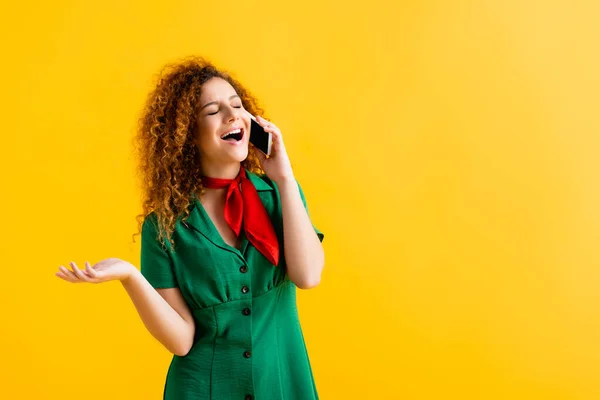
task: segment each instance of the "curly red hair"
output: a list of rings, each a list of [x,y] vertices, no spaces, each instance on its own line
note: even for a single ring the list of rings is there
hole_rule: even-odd
[[[166,65],[159,74],[156,86],[147,99],[140,117],[134,146],[139,160],[138,171],[141,179],[143,212],[136,217],[138,224],[138,235],[142,230],[143,223],[147,216],[154,213],[157,219],[159,231],[158,240],[164,243],[165,238],[173,248],[172,235],[177,219],[181,217],[185,220],[189,215],[189,207],[195,194],[199,196],[205,191],[201,181],[200,154],[194,142],[197,128],[196,116],[202,85],[212,78],[221,78],[230,83],[241,99],[243,107],[254,115],[263,115],[263,110],[259,107],[256,99],[235,79],[227,72],[217,69],[213,64],[201,57],[189,57],[179,62]],[[258,160],[254,146],[250,143],[248,157],[242,163],[242,167],[254,173],[263,173]]]

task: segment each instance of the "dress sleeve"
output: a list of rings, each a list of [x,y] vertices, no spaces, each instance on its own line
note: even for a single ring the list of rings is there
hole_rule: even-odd
[[[299,183],[297,182],[301,198],[303,203],[306,210],[310,217],[310,213],[309,213],[307,204],[303,191]],[[324,234],[316,227],[315,227],[313,223],[313,227],[320,241],[322,242],[324,238]]]
[[[157,219],[154,214],[150,214],[145,220],[142,227],[141,242],[141,273],[154,288],[173,288],[178,287],[174,272],[172,259],[164,246],[158,239],[158,228]]]

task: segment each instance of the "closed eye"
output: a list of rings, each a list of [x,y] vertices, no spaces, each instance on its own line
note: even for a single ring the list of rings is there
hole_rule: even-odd
[[[213,113],[208,113],[208,115],[216,115],[218,112],[218,110]],[[242,108],[242,106],[234,106],[234,108]]]

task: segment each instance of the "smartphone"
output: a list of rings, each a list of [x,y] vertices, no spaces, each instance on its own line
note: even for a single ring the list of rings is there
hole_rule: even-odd
[[[267,156],[271,155],[272,138],[272,134],[264,130],[259,124],[256,119],[252,114],[248,112],[251,118],[251,125],[249,141],[258,149]]]

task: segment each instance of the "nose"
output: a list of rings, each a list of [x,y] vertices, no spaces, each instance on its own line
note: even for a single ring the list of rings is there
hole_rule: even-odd
[[[240,114],[239,109],[233,108],[234,107],[229,107],[229,112],[225,114],[227,122],[233,122],[238,120],[239,118],[240,120]]]

